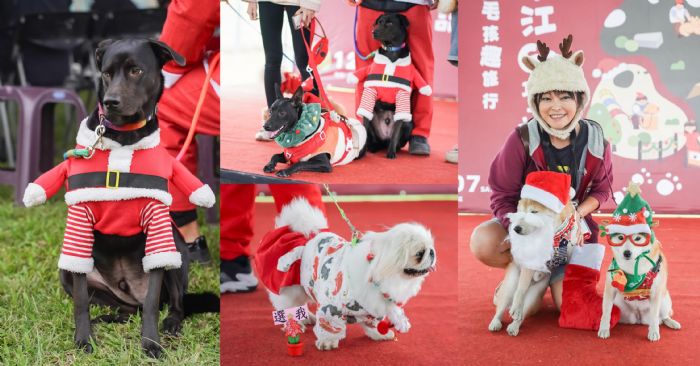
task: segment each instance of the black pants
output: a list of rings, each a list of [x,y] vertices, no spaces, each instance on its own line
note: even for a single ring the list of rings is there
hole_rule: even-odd
[[[296,6],[288,6],[280,5],[268,2],[258,2],[260,22],[265,57],[264,82],[267,103],[268,107],[276,100],[275,84],[281,84],[281,63],[283,58],[282,39],[283,16],[286,10],[290,28],[294,28],[292,16],[300,8]],[[296,64],[301,73],[302,81],[306,79],[309,75],[306,69],[308,61],[308,55],[300,31],[295,29],[291,29]],[[303,35],[309,40],[309,32],[306,28]]]

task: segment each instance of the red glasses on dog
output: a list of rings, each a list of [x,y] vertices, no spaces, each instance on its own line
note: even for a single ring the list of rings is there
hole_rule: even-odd
[[[608,244],[611,246],[620,246],[624,244],[627,240],[631,241],[633,245],[638,246],[646,246],[650,241],[651,235],[647,233],[636,233],[630,234],[614,233],[610,233],[607,237]]]

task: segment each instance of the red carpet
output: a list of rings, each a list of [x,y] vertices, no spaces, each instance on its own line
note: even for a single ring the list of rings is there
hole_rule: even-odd
[[[364,157],[347,165],[336,167],[332,173],[318,173],[304,172],[291,176],[295,180],[319,183],[341,183],[345,184],[368,183],[444,184],[454,184],[457,173],[457,165],[444,162],[444,155],[457,143],[457,103],[453,101],[436,101],[431,134],[429,141],[432,151],[430,157],[420,157],[409,155],[406,146],[397,156],[395,160],[386,159],[384,153],[368,154]],[[226,171],[238,171],[277,178],[272,174],[265,174],[262,169],[272,155],[281,152],[281,148],[274,142],[259,142],[254,139],[255,132],[261,127],[261,110],[265,104],[262,86],[242,95],[238,87],[236,92],[226,93],[227,98],[221,102],[221,168],[224,173],[222,178],[227,179]],[[330,94],[333,99],[343,105],[350,115],[354,117],[354,95],[347,93],[335,92]]]
[[[696,364],[690,360],[697,359],[697,347],[700,336],[700,321],[696,312],[700,305],[698,270],[700,259],[700,247],[694,238],[698,233],[698,219],[676,219],[660,218],[661,225],[655,229],[656,235],[663,243],[663,250],[670,264],[669,290],[673,300],[674,318],[681,323],[683,329],[676,331],[661,325],[661,340],[653,344],[646,339],[648,327],[638,325],[619,325],[611,330],[611,338],[603,340],[597,338],[597,332],[558,328],[558,313],[551,300],[549,294],[545,295],[545,306],[533,317],[525,320],[517,337],[508,336],[505,330],[495,333],[489,332],[487,328],[495,310],[492,301],[494,290],[504,275],[504,270],[490,268],[477,261],[469,251],[469,238],[474,227],[489,218],[489,216],[459,216],[459,281],[460,337],[461,343],[460,358],[470,364],[540,364],[557,365],[572,362],[577,365],[651,365],[656,364],[671,365]],[[612,254],[607,248],[603,269],[609,265]],[[605,284],[601,278],[598,288],[600,294]]]
[[[310,328],[301,336],[304,347],[304,357],[294,358],[286,355],[286,339],[278,327],[273,325],[271,314],[272,308],[262,287],[250,294],[224,294],[221,299],[221,365],[247,365],[254,364],[277,365],[297,364],[316,365],[399,365],[457,365],[457,331],[455,322],[457,309],[457,288],[455,280],[457,274],[456,217],[456,202],[409,202],[403,203],[345,203],[342,207],[359,230],[381,230],[385,227],[404,221],[416,221],[429,227],[434,235],[438,260],[437,270],[427,278],[419,295],[408,303],[405,310],[412,324],[411,330],[406,334],[399,334],[397,341],[375,342],[366,337],[359,325],[349,325],[346,338],[340,342],[339,350],[320,352],[314,346],[315,336]],[[275,212],[273,204],[256,204],[257,214],[254,243],[258,242],[263,233],[272,228]],[[330,227],[339,234],[349,237],[349,231],[334,207],[327,205]]]

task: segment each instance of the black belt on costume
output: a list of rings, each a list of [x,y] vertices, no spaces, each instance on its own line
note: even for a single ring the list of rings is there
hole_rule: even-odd
[[[404,78],[399,77],[391,75],[381,74],[369,74],[366,79],[366,81],[382,81],[386,82],[387,81],[396,83],[408,86],[410,87],[411,83],[410,81]]]
[[[154,189],[168,191],[168,180],[162,177],[158,176],[143,174],[113,171],[95,172],[72,175],[68,177],[68,190],[73,190],[83,188],[119,188],[126,187],[131,188]]]

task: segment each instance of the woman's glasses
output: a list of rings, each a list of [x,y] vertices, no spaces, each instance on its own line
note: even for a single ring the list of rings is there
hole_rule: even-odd
[[[607,236],[607,240],[610,246],[620,246],[624,244],[627,240],[631,241],[633,245],[638,246],[646,246],[650,241],[651,236],[647,233],[639,233],[627,234],[615,233],[611,233]]]

